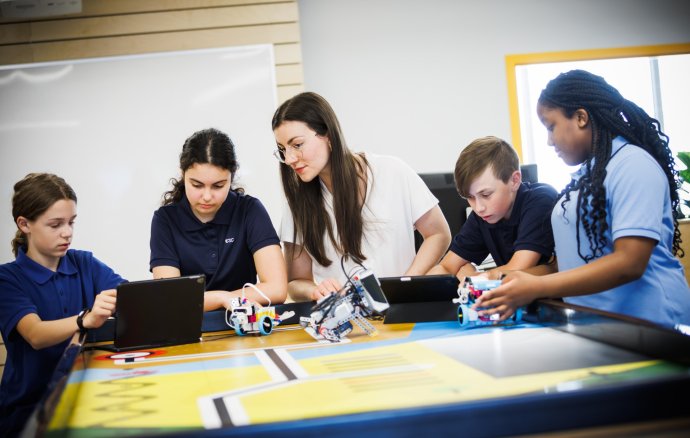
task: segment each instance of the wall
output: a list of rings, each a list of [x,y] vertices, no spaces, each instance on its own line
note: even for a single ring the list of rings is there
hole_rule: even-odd
[[[512,54],[690,42],[690,2],[683,0],[585,0],[574,2],[567,0],[495,0],[473,1],[441,0],[299,0],[305,83],[306,89],[320,93],[329,100],[338,114],[349,144],[353,149],[396,154],[412,165],[419,172],[451,171],[461,148],[478,136],[495,135],[511,141],[504,56]]]
[[[270,43],[274,45],[278,99],[281,101],[302,90],[303,79],[297,2],[293,1],[275,0],[83,0],[81,14],[58,17],[48,17],[31,21],[0,18],[0,65],[11,64],[192,49]]]

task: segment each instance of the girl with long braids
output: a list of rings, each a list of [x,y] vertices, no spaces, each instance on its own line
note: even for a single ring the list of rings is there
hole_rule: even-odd
[[[259,200],[243,193],[243,189],[233,186],[234,178],[239,167],[233,142],[225,133],[212,128],[196,132],[185,141],[180,156],[181,179],[172,181],[173,188],[164,194],[163,205],[155,212],[152,220],[150,244],[151,251],[150,268],[155,278],[178,277],[182,275],[206,274],[206,291],[204,301],[204,311],[230,306],[231,298],[240,296],[245,283],[255,284],[263,295],[252,288],[246,288],[249,300],[266,304],[268,299],[274,304],[283,302],[287,295],[286,269],[276,232],[266,210]]]
[[[347,146],[335,113],[327,101],[316,93],[308,92],[297,95],[283,103],[274,114],[272,125],[277,145],[275,156],[281,162],[280,171],[287,204],[282,217],[281,234],[288,268],[289,292],[294,301],[316,300],[340,289],[357,263],[363,263],[378,276],[409,275],[422,275],[438,262],[448,248],[450,241],[449,227],[434,197],[421,179],[407,164],[394,157],[352,152]],[[415,255],[414,234],[415,227],[425,239]]]
[[[582,70],[574,70],[560,75],[548,83],[538,99],[537,113],[548,132],[548,142],[568,165],[580,165],[554,207],[551,219],[556,247],[557,261],[550,275],[534,276],[524,272],[510,272],[501,286],[483,295],[475,305],[487,314],[499,313],[505,320],[519,307],[537,298],[562,297],[567,302],[644,319],[670,327],[690,324],[690,293],[682,265],[674,255],[682,256],[677,219],[679,182],[667,136],[660,129],[659,123],[633,102],[626,99],[601,77]]]

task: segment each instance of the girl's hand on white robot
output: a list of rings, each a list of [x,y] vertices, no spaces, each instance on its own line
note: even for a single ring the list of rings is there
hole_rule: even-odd
[[[321,298],[329,295],[333,292],[338,292],[342,287],[338,281],[334,279],[330,278],[325,280],[318,284],[312,293],[312,300],[317,301]]]
[[[481,316],[487,316],[498,313],[500,316],[499,321],[503,321],[511,317],[519,307],[525,306],[538,297],[537,291],[540,290],[540,277],[518,271],[514,271],[507,274],[503,280],[501,286],[483,293],[475,302],[472,308],[478,311]]]

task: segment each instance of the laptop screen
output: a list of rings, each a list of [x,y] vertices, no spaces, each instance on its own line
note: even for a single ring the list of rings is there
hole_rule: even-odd
[[[201,336],[201,328],[203,316],[203,302],[205,286],[205,277],[200,275],[122,283],[117,288],[117,297],[114,344],[115,350],[139,349],[198,342]]]
[[[385,324],[457,320],[457,311],[458,305],[451,301],[458,296],[457,289],[460,281],[453,275],[432,275],[424,276],[384,277],[379,279],[381,286],[390,306],[386,313],[384,321]]]
[[[453,275],[431,275],[427,276],[417,276],[385,277],[379,278],[380,284],[385,296],[390,304],[445,301],[449,302],[458,297],[457,290],[459,283],[458,278]]]

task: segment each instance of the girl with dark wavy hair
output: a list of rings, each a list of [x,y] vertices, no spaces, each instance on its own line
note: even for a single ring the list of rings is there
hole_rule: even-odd
[[[65,349],[77,331],[101,327],[116,309],[116,286],[125,280],[87,251],[70,249],[76,216],[77,198],[73,189],[60,176],[44,173],[31,173],[15,184],[12,202],[12,215],[17,228],[12,247],[16,259],[12,262],[0,265],[0,329],[8,352],[0,388],[0,436],[17,436],[47,389],[54,371]]]
[[[548,142],[567,165],[580,165],[554,207],[551,220],[555,240],[558,272],[539,277],[520,272],[509,273],[502,286],[484,295],[477,303],[477,307],[489,307],[488,314],[499,313],[502,319],[509,317],[517,307],[541,297],[563,297],[567,302],[641,318],[667,326],[690,325],[690,293],[682,265],[675,255],[682,255],[677,219],[679,183],[667,137],[660,129],[659,123],[634,103],[626,99],[601,77],[582,70],[573,70],[558,76],[547,84],[538,101],[537,112],[548,133]]]
[[[316,93],[306,92],[285,101],[274,114],[272,125],[277,144],[275,155],[281,163],[280,172],[288,205],[283,214],[281,233],[288,269],[289,293],[295,301],[314,300],[339,290],[347,279],[340,262],[342,258],[345,272],[350,272],[359,263],[363,263],[378,276],[409,275],[422,275],[439,261],[447,249],[450,241],[450,231],[436,199],[418,175],[405,163],[395,157],[351,152],[347,146],[335,113],[327,101]],[[415,227],[425,239],[415,255],[414,234]]]
[[[239,167],[233,142],[225,133],[212,128],[196,132],[185,141],[180,156],[181,179],[172,181],[173,188],[164,194],[163,206],[155,212],[152,220],[150,245],[151,251],[150,268],[155,278],[177,277],[182,275],[205,274],[207,290],[204,301],[204,311],[230,307],[231,298],[240,296],[245,283],[254,284],[264,295],[248,287],[246,295],[252,301],[268,304],[267,298],[274,304],[283,302],[287,295],[286,269],[278,238],[267,211],[258,199],[245,194],[241,188],[234,186],[234,178]]]

